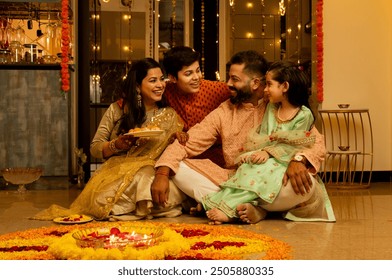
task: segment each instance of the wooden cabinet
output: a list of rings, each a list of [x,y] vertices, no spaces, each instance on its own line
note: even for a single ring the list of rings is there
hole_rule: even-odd
[[[0,137],[0,168],[15,167],[43,167],[43,176],[68,176],[70,171],[70,111],[71,94],[64,95],[60,89],[59,75],[60,65],[1,65],[0,70],[0,94],[0,122],[2,127]]]

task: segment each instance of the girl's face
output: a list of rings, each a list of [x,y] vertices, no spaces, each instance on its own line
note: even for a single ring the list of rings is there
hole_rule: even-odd
[[[200,88],[200,83],[202,78],[202,74],[200,68],[199,62],[197,61],[188,66],[184,66],[177,74],[178,78],[176,80],[174,77],[174,82],[176,82],[178,88],[182,93],[187,94],[197,94]]]
[[[140,88],[141,93],[143,102],[144,102],[145,106],[150,106],[155,104],[156,102],[161,100],[165,89],[166,85],[164,78],[164,76],[160,68],[151,68],[153,69],[149,69],[146,76],[142,81]]]
[[[287,92],[288,87],[288,83],[286,82],[282,83],[282,84],[273,79],[273,76],[271,72],[267,72],[266,77],[266,85],[264,90],[265,94],[265,97],[269,99],[270,102],[274,103],[278,103],[283,101],[286,100],[285,92]]]

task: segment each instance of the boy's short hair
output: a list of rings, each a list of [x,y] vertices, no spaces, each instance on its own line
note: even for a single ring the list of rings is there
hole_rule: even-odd
[[[200,53],[189,47],[183,46],[178,46],[172,48],[166,52],[164,54],[163,62],[163,66],[165,69],[166,74],[170,74],[177,78],[178,78],[178,72],[185,66],[189,66],[195,62],[200,60]]]

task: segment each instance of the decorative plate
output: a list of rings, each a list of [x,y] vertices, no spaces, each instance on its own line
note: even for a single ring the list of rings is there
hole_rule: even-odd
[[[89,222],[93,220],[93,218],[89,216],[85,215],[74,214],[76,215],[72,215],[63,217],[58,217],[52,220],[56,223],[63,224],[80,224]]]
[[[165,131],[163,130],[139,130],[141,131],[129,132],[123,135],[131,135],[135,137],[150,137],[157,136],[163,133]]]

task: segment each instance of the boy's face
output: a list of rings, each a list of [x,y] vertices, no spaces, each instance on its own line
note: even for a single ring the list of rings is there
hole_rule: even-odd
[[[197,61],[195,62],[188,66],[184,66],[178,73],[177,78],[173,77],[170,77],[171,80],[177,84],[177,86],[182,93],[187,94],[197,94],[200,88],[200,83],[202,78],[202,74],[200,68],[199,62]]]

